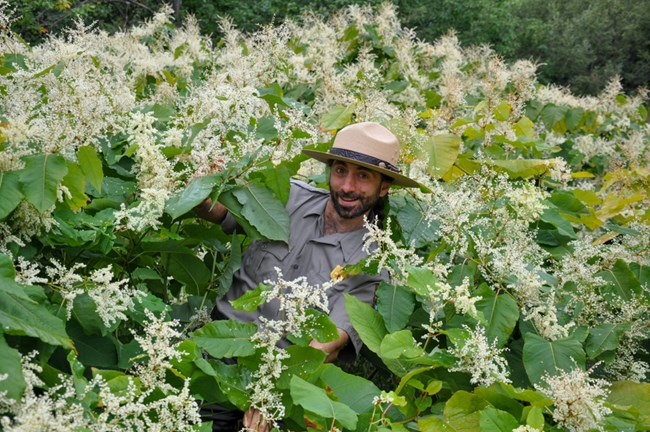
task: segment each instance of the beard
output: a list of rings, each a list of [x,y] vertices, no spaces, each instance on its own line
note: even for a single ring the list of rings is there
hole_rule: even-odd
[[[379,188],[374,194],[367,196],[351,193],[339,193],[330,187],[330,196],[335,210],[340,217],[346,219],[352,219],[365,214],[374,207],[382,198],[379,193]],[[342,205],[339,199],[357,200],[356,204],[349,206]]]

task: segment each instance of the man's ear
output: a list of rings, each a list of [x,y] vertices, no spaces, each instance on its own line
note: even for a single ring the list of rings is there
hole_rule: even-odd
[[[379,194],[382,198],[386,196],[392,184],[392,182],[382,180],[380,188],[380,192]]]

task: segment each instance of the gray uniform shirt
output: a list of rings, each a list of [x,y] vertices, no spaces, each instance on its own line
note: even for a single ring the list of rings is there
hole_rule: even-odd
[[[304,275],[310,285],[320,285],[329,280],[331,271],[338,265],[343,266],[355,263],[368,255],[362,250],[363,236],[368,231],[364,228],[350,232],[323,235],[324,225],[324,210],[329,197],[329,192],[298,181],[292,181],[289,200],[286,207],[290,218],[290,229],[289,244],[277,241],[258,240],[251,242],[243,257],[241,268],[234,274],[232,287],[217,303],[217,316],[224,318],[259,323],[259,317],[263,316],[268,319],[280,319],[277,303],[272,302],[266,303],[253,313],[233,309],[229,302],[240,297],[247,291],[256,289],[260,282],[277,279],[276,266],[282,270],[284,280],[292,280]],[[388,279],[386,275],[372,276],[362,273],[345,279],[328,290],[329,317],[338,327],[348,333],[354,352],[348,348],[339,354],[341,358],[351,357],[360,350],[362,343],[357,333],[353,328],[345,309],[344,293],[348,293],[369,304],[373,302],[375,288],[380,281]],[[226,230],[235,228],[234,218],[229,214],[222,224]]]

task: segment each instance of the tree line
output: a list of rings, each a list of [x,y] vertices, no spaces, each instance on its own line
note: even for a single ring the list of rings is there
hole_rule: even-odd
[[[403,28],[414,28],[418,37],[430,42],[454,29],[463,45],[488,44],[507,60],[527,58],[539,63],[539,80],[544,84],[552,83],[570,87],[573,92],[583,95],[597,94],[613,76],[620,76],[626,92],[650,84],[650,0],[482,0],[392,0],[397,7]],[[307,9],[321,15],[330,15],[347,6],[355,4],[378,6],[385,0],[324,0],[317,2],[306,0],[260,0],[252,3],[233,0],[6,0],[16,12],[12,29],[30,43],[37,43],[52,34],[59,34],[79,19],[110,32],[123,30],[151,16],[166,2],[173,6],[177,24],[190,15],[195,15],[204,34],[210,34],[217,43],[221,36],[219,24],[222,17],[228,16],[241,31],[251,32],[268,23],[279,23],[286,19],[298,19]]]

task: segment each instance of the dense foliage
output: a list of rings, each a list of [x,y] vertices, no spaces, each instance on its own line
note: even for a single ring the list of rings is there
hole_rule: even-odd
[[[641,86],[648,87],[650,83],[650,0],[488,0],[392,0],[402,24],[406,27],[415,29],[418,37],[431,43],[452,31],[456,32],[462,46],[488,44],[508,61],[531,59],[540,65],[537,77],[540,82],[569,86],[576,94],[597,95],[615,75],[620,76],[624,89],[630,92]],[[126,29],[132,25],[152,16],[162,4],[163,0],[34,0],[27,2],[20,0],[8,0],[16,9],[17,19],[12,27],[30,42],[42,41],[49,34],[58,34],[78,19],[94,23],[100,28],[109,32]],[[287,19],[298,19],[306,10],[327,18],[342,7],[355,4],[378,7],[383,0],[328,0],[317,2],[306,0],[259,0],[251,3],[234,0],[168,0],[175,8],[175,21],[179,23],[190,15],[195,16],[203,34],[210,35],[216,43],[223,35],[219,23],[224,16],[230,17],[238,28],[245,32],[252,32],[269,23],[280,23]]]
[[[598,97],[580,98],[560,88],[538,84],[534,64],[521,60],[509,66],[489,48],[463,47],[453,34],[431,44],[415,40],[414,33],[401,27],[393,7],[345,9],[326,22],[313,16],[246,35],[222,21],[223,43],[214,48],[193,20],[175,28],[168,9],[132,30],[111,35],[80,26],[32,47],[10,32],[5,1],[2,15],[0,86],[0,421],[4,430],[211,430],[199,420],[196,400],[259,410],[272,422],[282,417],[289,430],[571,430],[646,430],[650,428],[648,339],[650,259],[650,139],[645,93],[625,94],[614,79]],[[237,301],[236,307],[249,310],[280,297],[287,318],[257,330],[256,325],[227,321],[210,322],[208,313],[215,299],[227,290],[243,250],[252,239],[286,240],[289,234],[285,206],[291,176],[323,184],[323,166],[300,155],[302,147],[327,148],[336,130],[353,121],[380,120],[402,139],[404,171],[423,185],[420,191],[392,190],[385,231],[369,225],[368,244],[376,243],[380,251],[355,266],[332,269],[332,282],[317,287],[279,275]],[[325,342],[336,336],[322,300],[325,289],[336,289],[336,280],[358,271],[377,272],[386,269],[392,280],[378,287],[376,308],[347,297],[346,308],[367,349],[363,356],[391,378],[373,381],[362,372],[350,373],[333,364],[323,364],[324,354],[307,346],[312,337]],[[195,217],[191,209],[209,195],[225,204],[245,230],[233,236]],[[287,334],[295,345],[280,351],[274,343]]]

